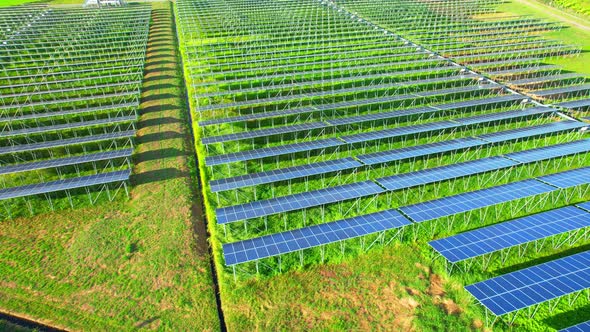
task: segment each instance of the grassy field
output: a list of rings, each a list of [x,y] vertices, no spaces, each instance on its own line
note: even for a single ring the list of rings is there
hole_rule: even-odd
[[[572,58],[568,58],[552,59],[546,62],[561,65],[564,69],[590,75],[590,46],[590,31],[580,29],[569,25],[567,28],[543,34],[548,38],[558,40],[568,44],[575,45],[581,48],[582,52],[579,56]],[[551,21],[556,21],[556,19],[548,14],[544,11],[515,1],[511,1],[501,5],[497,8],[501,11],[517,15],[531,15],[538,18],[542,18]],[[588,20],[580,19],[584,23],[588,24]],[[583,3],[579,1],[576,2]]]
[[[191,185],[191,174],[195,168],[185,123],[184,87],[176,51],[170,3],[156,3],[150,33],[137,142],[134,158],[135,162],[131,199],[74,210],[69,210],[0,222],[0,275],[0,310],[70,330],[128,330],[140,328],[182,330],[218,330],[219,326],[204,229]]]
[[[590,17],[590,2],[586,0],[542,0],[543,2],[556,7],[563,8],[578,14],[584,15]]]

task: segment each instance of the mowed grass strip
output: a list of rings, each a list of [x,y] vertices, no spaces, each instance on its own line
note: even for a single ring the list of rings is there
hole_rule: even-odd
[[[75,210],[68,210],[0,222],[0,310],[71,330],[130,330],[139,328],[201,331],[219,329],[219,324],[205,238],[198,209],[192,209],[195,200],[191,186],[191,171],[194,167],[194,159],[187,133],[183,82],[176,51],[175,36],[170,3],[155,3],[150,34],[135,159],[130,200],[120,199],[113,202]]]

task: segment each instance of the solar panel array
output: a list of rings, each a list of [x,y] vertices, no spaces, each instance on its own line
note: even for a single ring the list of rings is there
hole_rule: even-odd
[[[560,332],[585,332],[590,330],[590,321],[586,321],[564,329],[560,330]]]
[[[590,288],[590,250],[577,254],[554,260],[493,278],[466,287],[467,291],[471,293],[478,301],[496,315],[503,315],[527,308],[533,305],[537,304]]]
[[[375,233],[382,233],[463,213],[530,199],[588,183],[585,169],[563,173],[566,164],[578,169],[587,161],[588,139],[581,139],[588,124],[561,113],[563,109],[584,108],[585,77],[542,63],[545,57],[575,55],[581,50],[538,35],[562,26],[529,17],[513,17],[477,20],[480,15],[495,14],[496,0],[432,2],[365,0],[279,2],[273,0],[254,4],[241,0],[178,0],[176,11],[193,118],[197,122],[198,144],[207,193],[216,213],[208,217],[223,226],[222,245],[227,266],[255,262],[267,258],[324,246]],[[583,209],[573,207],[515,221],[492,230],[506,235],[494,238],[496,242],[478,242],[466,232],[465,255],[470,256],[585,226],[586,218],[568,219],[552,222],[557,213],[574,212],[586,217]],[[553,175],[535,177],[526,172],[551,159],[549,167],[538,167]],[[425,193],[434,199],[423,201],[423,186],[433,184],[444,190]],[[479,183],[467,192],[461,185]],[[397,203],[408,195],[410,204]]]
[[[568,206],[494,225],[459,234],[449,237],[432,241],[428,243],[449,262],[454,263],[496,252],[502,250],[540,240],[561,234],[590,227],[590,213],[572,206]]]
[[[151,13],[151,5],[136,5],[108,10],[52,7],[43,5],[23,5],[2,13],[0,20],[0,130],[0,173],[3,177],[2,199],[23,197],[129,180],[129,168],[141,89]]]

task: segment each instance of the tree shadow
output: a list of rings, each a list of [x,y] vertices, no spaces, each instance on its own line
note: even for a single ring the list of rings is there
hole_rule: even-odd
[[[161,168],[163,169],[152,170],[132,175],[130,178],[130,183],[134,186],[169,180],[184,177],[188,177],[190,173],[181,171],[175,168]]]
[[[133,158],[134,158],[136,164],[144,162],[162,159],[167,158],[183,156],[185,153],[179,149],[173,148],[163,148],[156,150],[151,150],[135,154]]]

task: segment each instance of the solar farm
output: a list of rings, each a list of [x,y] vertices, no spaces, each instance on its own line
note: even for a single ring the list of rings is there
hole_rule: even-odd
[[[588,242],[589,213],[584,204],[589,198],[590,181],[588,123],[583,120],[590,104],[590,84],[583,74],[573,73],[544,62],[547,58],[576,57],[580,48],[542,37],[539,32],[561,29],[559,24],[528,17],[513,17],[499,21],[474,18],[494,13],[498,1],[301,1],[296,3],[281,1],[184,1],[177,2],[177,18],[209,222],[219,267],[236,282],[342,259],[394,242],[415,242],[432,248],[432,257],[451,274],[469,274],[473,269],[492,270],[532,253],[561,248],[583,248]],[[552,306],[562,298],[586,298],[589,285],[588,251],[465,286],[484,310],[490,327],[500,319],[510,326],[520,317],[533,320],[540,306]],[[539,279],[551,284],[551,288],[538,285]]]
[[[0,121],[2,125],[0,154],[2,159],[0,198],[4,204],[3,215],[10,217],[28,211],[32,214],[42,206],[71,205],[86,197],[93,204],[102,193],[110,199],[121,190],[126,192],[131,170],[131,160],[145,55],[151,9],[147,6],[111,11],[50,8],[46,5],[31,5],[0,10],[0,61],[2,69],[0,73]]]
[[[503,12],[505,0],[180,0],[128,2],[115,6],[95,0],[95,6],[62,5],[40,2],[0,8],[0,202],[0,236],[6,249],[0,252],[0,273],[8,277],[0,283],[0,331],[4,313],[20,312],[59,329],[284,330],[460,330],[473,331],[536,330],[588,331],[590,314],[590,74],[561,64],[587,58],[588,47],[551,37],[571,27],[561,21]],[[57,242],[46,241],[43,227],[29,242],[16,235],[24,223],[33,229],[62,218],[56,225]],[[15,281],[21,258],[36,268],[31,275]],[[64,306],[35,305],[33,293]],[[57,279],[59,295],[41,293]],[[16,305],[11,304],[10,289],[22,286]],[[92,246],[87,249],[75,238],[78,233]],[[51,310],[63,316],[53,322]],[[102,294],[88,302],[84,296]],[[33,255],[38,245],[43,256]]]

